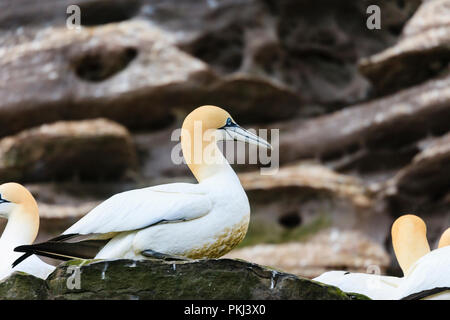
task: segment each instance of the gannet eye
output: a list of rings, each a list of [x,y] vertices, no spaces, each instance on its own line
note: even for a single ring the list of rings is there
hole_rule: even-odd
[[[227,118],[226,124],[221,128],[233,127],[237,126],[237,124],[233,122],[234,121],[230,118]]]
[[[219,128],[220,129],[224,129],[232,127],[236,127],[238,126],[237,124],[233,122],[233,121],[230,117],[228,118],[227,119],[225,125]]]

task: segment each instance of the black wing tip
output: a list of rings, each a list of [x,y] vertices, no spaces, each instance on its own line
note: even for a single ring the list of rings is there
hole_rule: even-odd
[[[24,245],[16,247],[14,249],[15,252],[28,252],[31,248],[31,246],[29,245]]]
[[[14,261],[12,265],[13,269],[15,267],[26,259],[32,255],[33,254],[27,253],[24,254]]]
[[[64,234],[51,239],[46,242],[32,245],[22,245],[14,248],[14,252],[20,252],[25,253],[14,261],[12,265],[13,269],[15,267],[28,258],[34,254],[65,261],[70,260],[66,257],[57,255],[58,254],[53,254],[49,252],[43,252],[38,249],[42,244],[60,242],[71,238],[78,235],[76,234]]]

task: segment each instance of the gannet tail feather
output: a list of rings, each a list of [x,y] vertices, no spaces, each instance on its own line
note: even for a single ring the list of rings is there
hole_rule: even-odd
[[[34,254],[32,253],[26,253],[23,255],[15,260],[12,266],[13,268],[28,258]],[[76,234],[69,234],[65,235],[61,235],[57,237],[51,239],[48,241],[62,241],[77,236]]]
[[[26,253],[13,262],[13,268],[33,254],[34,254],[66,261],[72,259],[91,259],[95,257],[101,248],[105,246],[109,239],[95,240],[88,240],[76,242],[65,242],[70,241],[76,236],[71,236],[65,235],[63,240],[57,241],[52,240],[38,244],[18,246],[13,251]]]

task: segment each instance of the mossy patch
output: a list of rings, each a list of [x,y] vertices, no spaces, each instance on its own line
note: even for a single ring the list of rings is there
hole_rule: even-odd
[[[307,224],[304,224],[294,228],[288,229],[276,224],[270,223],[256,219],[251,219],[246,236],[243,241],[239,244],[238,248],[259,244],[275,244],[296,241],[302,241],[331,225],[331,221],[329,216],[323,213]]]

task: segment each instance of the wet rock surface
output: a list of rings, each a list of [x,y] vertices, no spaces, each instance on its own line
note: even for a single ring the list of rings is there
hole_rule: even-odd
[[[94,299],[200,299],[312,299],[339,300],[361,299],[365,297],[347,294],[336,288],[250,263],[234,260],[220,259],[218,260],[203,260],[188,262],[137,261],[129,260],[95,261],[80,261],[76,260],[62,264],[45,281],[26,275],[16,273],[0,283],[0,296],[4,299],[62,299],[71,300]],[[79,271],[79,283],[77,284],[73,275]]]

